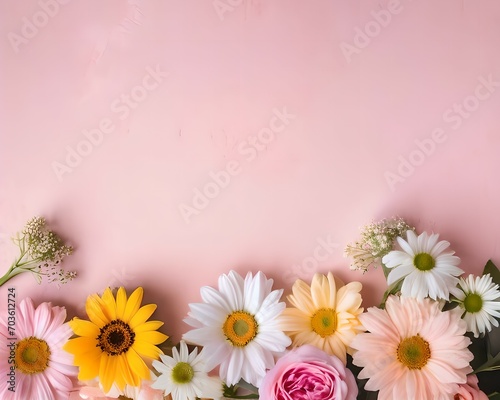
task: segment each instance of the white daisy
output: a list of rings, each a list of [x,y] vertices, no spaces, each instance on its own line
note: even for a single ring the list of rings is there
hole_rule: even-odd
[[[464,311],[463,318],[467,325],[467,331],[473,332],[476,338],[481,334],[491,330],[492,326],[499,327],[499,322],[495,317],[500,318],[500,294],[499,285],[493,283],[490,274],[476,277],[469,275],[466,279],[460,278],[459,282],[459,286],[451,290],[451,294],[457,298],[457,302]]]
[[[417,237],[413,231],[407,230],[407,241],[400,237],[396,238],[402,250],[395,250],[384,256],[382,260],[386,267],[392,269],[387,278],[389,286],[397,283],[402,280],[401,292],[403,296],[422,299],[428,296],[434,300],[441,299],[449,300],[449,291],[459,283],[458,278],[464,271],[457,267],[460,261],[458,257],[453,255],[454,251],[444,251],[449,247],[450,243],[446,241],[438,241],[439,235],[435,234],[428,235],[425,231]]]
[[[208,376],[203,350],[199,355],[196,348],[189,354],[186,342],[180,341],[180,352],[174,346],[172,357],[164,355],[160,355],[161,361],[153,360],[153,367],[161,374],[151,386],[154,389],[160,389],[164,391],[165,396],[171,395],[172,400],[193,400],[200,398],[221,399],[223,390],[223,383],[217,378]]]
[[[291,341],[278,326],[278,318],[285,308],[285,302],[279,302],[283,290],[272,290],[273,280],[268,278],[260,271],[254,277],[249,272],[245,279],[232,270],[228,275],[221,275],[218,282],[219,290],[207,286],[201,288],[202,303],[190,304],[190,311],[185,322],[195,328],[182,336],[186,341],[203,346],[210,356],[208,361],[210,370],[220,364],[219,375],[229,385],[236,384],[242,379],[251,384],[258,387],[267,370],[274,366],[274,356],[283,353]]]

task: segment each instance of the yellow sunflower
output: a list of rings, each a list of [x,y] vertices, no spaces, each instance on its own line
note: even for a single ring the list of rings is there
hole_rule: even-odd
[[[365,331],[358,318],[363,311],[360,307],[362,300],[360,293],[362,286],[360,282],[352,282],[344,286],[343,282],[334,277],[330,272],[327,276],[315,273],[310,286],[298,279],[292,287],[292,294],[287,297],[289,301],[294,307],[286,308],[283,312],[280,319],[280,327],[292,340],[292,346],[300,346],[306,344],[314,345],[329,354],[337,356],[346,364],[346,353],[350,351],[349,346],[353,338],[359,333]]]
[[[79,380],[84,381],[91,380],[98,377],[103,389],[107,393],[114,384],[122,391],[126,385],[139,386],[142,380],[150,379],[150,371],[143,358],[158,359],[162,351],[156,346],[164,341],[169,337],[157,331],[164,323],[159,321],[147,321],[158,306],[151,304],[141,306],[143,291],[142,287],[137,288],[128,299],[124,287],[119,287],[115,298],[110,288],[106,289],[101,297],[97,294],[90,295],[86,302],[86,311],[90,321],[76,318],[69,322],[70,326],[77,337],[69,340],[63,348],[74,355],[74,364],[79,367]]]

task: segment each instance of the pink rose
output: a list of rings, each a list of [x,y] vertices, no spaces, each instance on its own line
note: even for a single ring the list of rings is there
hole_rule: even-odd
[[[354,376],[337,357],[329,355],[316,347],[309,345],[304,345],[292,350],[278,360],[276,364],[265,376],[259,390],[260,400],[306,400],[311,398],[325,400],[355,400],[358,393],[356,382]]]
[[[479,389],[478,384],[478,380],[476,375],[468,375],[466,384],[460,385],[459,390],[454,396],[454,400],[488,400],[487,395]]]

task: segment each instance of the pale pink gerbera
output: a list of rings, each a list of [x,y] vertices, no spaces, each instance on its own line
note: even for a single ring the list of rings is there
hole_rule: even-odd
[[[62,307],[52,306],[51,303],[41,303],[36,309],[30,297],[20,301],[15,309],[9,309],[7,318],[0,319],[0,375],[6,378],[0,380],[0,398],[6,400],[67,400],[73,385],[70,378],[77,375],[77,369],[73,365],[72,356],[61,348],[73,333],[66,322],[66,310]]]
[[[467,348],[471,340],[465,336],[466,324],[455,310],[442,312],[439,304],[429,299],[419,301],[413,298],[400,298],[392,296],[387,299],[385,310],[374,307],[369,308],[367,312],[359,317],[363,325],[370,332],[358,334],[350,344],[354,350],[353,363],[363,368],[358,377],[362,379],[368,379],[365,389],[372,391],[380,391],[379,398],[387,400],[395,399],[432,400],[450,399],[459,389],[459,385],[467,382],[467,374],[472,371],[469,363],[474,357]]]

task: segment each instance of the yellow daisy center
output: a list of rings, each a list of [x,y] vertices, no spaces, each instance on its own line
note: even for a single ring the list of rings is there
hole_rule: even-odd
[[[258,332],[258,325],[253,315],[250,314],[244,311],[236,311],[228,316],[223,326],[223,332],[227,339],[235,346],[244,347],[251,341],[254,339]]]
[[[118,319],[112,321],[100,329],[100,333],[97,338],[98,343],[96,346],[101,348],[101,350],[109,355],[119,355],[127,351],[133,345],[135,338],[135,334],[127,323],[126,323]]]
[[[185,362],[178,362],[172,370],[172,378],[175,383],[180,384],[186,384],[192,381],[194,374],[194,370],[190,364]]]
[[[38,339],[34,337],[29,337],[18,342],[16,346],[15,357],[15,367],[25,374],[33,374],[43,372],[48,366],[50,355],[50,350],[48,344],[43,340]]]
[[[475,293],[470,293],[466,295],[466,296],[463,303],[465,310],[470,313],[474,313],[478,312],[482,310],[483,301],[480,295],[479,295]]]
[[[418,270],[423,271],[427,271],[432,270],[435,266],[435,261],[433,257],[430,254],[426,253],[420,253],[414,256],[414,265]]]
[[[311,324],[312,330],[323,338],[332,335],[336,331],[337,327],[337,314],[335,310],[330,308],[322,308],[314,313],[311,319]]]
[[[426,365],[431,355],[430,347],[428,342],[424,340],[419,334],[405,339],[400,342],[397,349],[397,358],[400,362],[411,370],[416,369],[420,370],[422,368]]]

